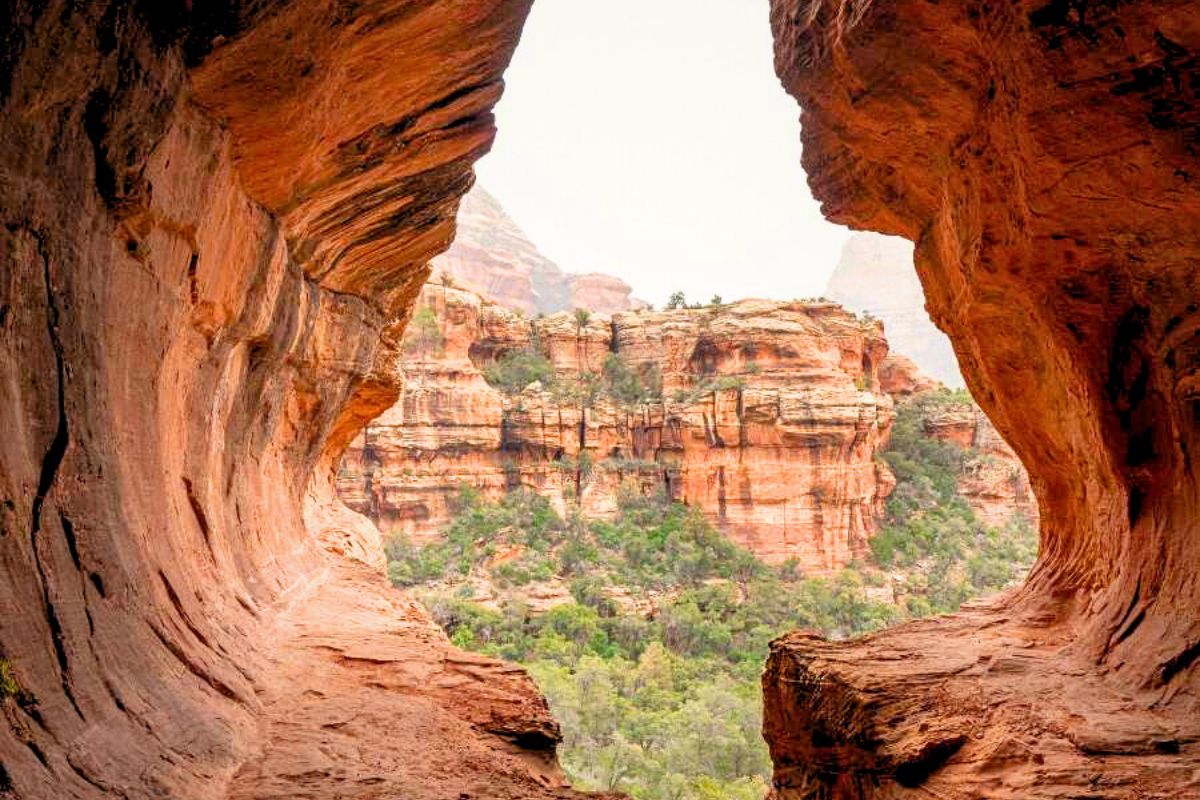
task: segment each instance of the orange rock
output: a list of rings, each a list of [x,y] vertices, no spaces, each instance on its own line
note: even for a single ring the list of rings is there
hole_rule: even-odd
[[[493,196],[477,185],[464,197],[459,210],[457,234],[450,249],[431,263],[436,274],[449,276],[455,284],[481,295],[507,308],[528,314],[551,313],[581,308],[608,314],[645,305],[631,297],[629,285],[617,277],[598,273],[578,274],[564,273],[558,265],[542,254]]]
[[[1200,44],[1200,14],[1195,3],[1173,0],[1115,4],[1024,2],[998,4],[773,0],[771,14],[780,78],[802,105],[803,155],[811,187],[830,219],[912,239],[931,317],[952,339],[971,392],[1025,464],[1041,508],[1041,554],[1027,585],[987,607],[841,644],[796,634],[775,643],[765,676],[765,731],[776,765],[777,798],[1200,797],[1200,754],[1187,743],[1200,740],[1200,549],[1196,549],[1196,350],[1200,197],[1195,188],[1197,97],[1189,79]]]
[[[630,479],[644,491],[661,490],[701,509],[730,536],[772,563],[795,558],[807,572],[828,573],[867,553],[867,543],[893,480],[875,457],[892,424],[892,400],[877,387],[876,365],[886,359],[887,347],[877,323],[865,323],[834,305],[751,300],[711,309],[591,315],[584,320],[566,312],[528,321],[461,290],[430,284],[419,302],[435,311],[445,337],[444,349],[435,359],[410,354],[401,361],[405,388],[398,404],[368,426],[346,455],[339,484],[346,502],[374,518],[385,534],[402,533],[419,542],[436,535],[449,516],[449,499],[465,484],[495,498],[519,484],[546,494],[561,511],[574,495],[591,516],[613,514],[622,484]],[[582,405],[567,392],[586,373],[598,374],[614,350],[635,371],[657,370],[665,389],[663,399],[625,409],[602,393],[594,403]],[[555,390],[534,386],[509,399],[485,383],[481,371],[502,352],[537,347],[551,360],[559,379]],[[580,456],[593,464],[584,475]]]
[[[1026,471],[1014,452],[979,408],[973,402],[941,407],[927,420],[927,430],[933,437],[952,442],[969,451],[958,490],[981,520],[991,525],[1003,526],[1016,514],[1036,525],[1039,518],[1037,505]]]
[[[937,388],[940,384],[920,370],[915,361],[898,353],[890,352],[879,366],[879,374],[881,389],[894,397],[910,396]]]
[[[524,0],[465,0],[451,4],[270,0],[252,3],[17,3],[6,18],[0,56],[0,431],[0,659],[27,694],[0,697],[0,795],[42,800],[64,798],[569,797],[553,762],[558,729],[527,675],[508,664],[458,652],[415,605],[385,583],[378,530],[335,500],[331,479],[343,449],[365,422],[398,398],[395,342],[432,256],[452,238],[454,210],[494,132],[490,110],[529,3]]]

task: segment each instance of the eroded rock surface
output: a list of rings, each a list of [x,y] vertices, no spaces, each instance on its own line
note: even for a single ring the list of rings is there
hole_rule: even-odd
[[[385,583],[376,529],[336,502],[331,481],[341,452],[363,423],[396,400],[395,343],[431,257],[452,238],[454,210],[494,132],[490,110],[529,3],[524,0],[469,0],[453,3],[283,1],[214,3],[18,2],[0,40],[0,647],[6,680],[0,703],[0,795],[36,800],[111,797],[562,797],[552,758],[556,729],[528,678],[506,666],[459,653]]]
[[[375,519],[385,534],[403,533],[419,543],[439,535],[459,488],[472,487],[493,498],[520,485],[547,494],[561,508],[574,496],[589,517],[615,512],[619,490],[661,491],[703,510],[729,536],[772,563],[795,559],[806,572],[824,574],[864,556],[893,479],[877,457],[892,423],[892,399],[878,387],[877,367],[888,354],[878,323],[868,323],[832,304],[749,300],[714,308],[577,317],[566,312],[530,321],[461,289],[429,283],[418,304],[431,310],[439,332],[437,350],[413,346],[401,361],[403,388],[399,402],[366,427],[344,460],[339,489],[350,504]],[[544,353],[556,374],[553,386],[531,385],[506,395],[486,382],[483,371],[514,350]],[[599,379],[614,353],[631,373],[661,379],[661,397],[629,404],[610,394]],[[594,385],[585,401],[578,389]]]
[[[504,306],[530,315],[582,308],[604,313],[612,313],[639,307],[645,304],[632,298],[630,286],[617,277],[600,273],[568,273],[544,255],[503,208],[496,198],[478,184],[463,198],[457,219],[458,231],[450,248],[432,261],[435,274],[451,276],[454,283]]]
[[[767,736],[776,762],[776,795],[782,798],[1200,797],[1199,711],[1200,599],[1196,469],[1200,196],[1196,189],[1200,15],[1190,2],[955,4],[773,0],[777,71],[803,107],[804,158],[812,187],[832,219],[911,239],[932,319],[950,335],[971,392],[1028,468],[1041,511],[1041,556],[1027,585],[992,606],[840,644],[798,634],[776,641],[764,679]]]

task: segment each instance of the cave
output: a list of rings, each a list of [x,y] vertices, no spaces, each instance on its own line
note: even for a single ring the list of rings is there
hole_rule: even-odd
[[[335,501],[332,485],[340,455],[364,423],[395,402],[398,343],[430,259],[452,240],[455,210],[495,132],[491,112],[531,0],[233,0],[213,3],[15,0],[0,45],[0,414],[0,658],[21,689],[0,699],[0,795],[21,798],[574,797],[554,765],[557,724],[523,672],[452,647],[421,608],[387,586],[378,531]],[[951,337],[970,390],[1028,467],[1041,510],[1041,556],[1026,586],[989,603],[845,643],[798,632],[775,641],[762,683],[777,798],[1199,797],[1200,525],[1195,467],[1200,401],[1200,199],[1195,186],[1200,141],[1200,13],[1188,0],[927,3],[922,0],[771,0],[777,73],[802,107],[805,169],[831,220],[911,239],[932,318]]]

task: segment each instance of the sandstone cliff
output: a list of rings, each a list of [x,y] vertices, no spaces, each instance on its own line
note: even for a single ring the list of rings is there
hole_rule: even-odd
[[[457,233],[449,249],[433,260],[434,273],[449,275],[455,283],[509,308],[531,314],[585,308],[604,313],[613,313],[644,305],[631,297],[631,289],[625,282],[614,276],[597,273],[576,274],[563,272],[559,266],[542,254],[493,196],[480,186],[476,186],[462,200],[457,219]]]
[[[838,263],[828,282],[826,296],[855,312],[867,312],[883,321],[889,342],[893,349],[912,358],[921,369],[945,385],[955,388],[964,385],[949,338],[932,324],[925,309],[925,298],[914,267],[911,243],[901,238],[858,232],[847,240]]]
[[[0,44],[1,392],[5,436],[0,445],[0,637],[5,665],[0,790],[26,797],[562,796],[530,771],[529,749],[546,754],[554,728],[520,673],[457,656],[368,569],[380,552],[361,516],[339,516],[328,479],[346,442],[395,399],[394,345],[431,256],[450,241],[454,207],[492,133],[490,113],[528,2],[467,0],[450,5],[273,0],[197,4],[16,1]],[[1027,587],[993,606],[843,644],[797,634],[777,642],[763,687],[781,797],[1185,797],[1196,794],[1200,585],[1196,578],[1196,268],[1200,211],[1195,188],[1197,8],[1185,0],[1132,3],[1020,2],[1005,4],[773,0],[778,72],[804,105],[805,164],[830,217],[912,239],[932,317],[953,339],[969,387],[1029,468],[1042,511],[1043,556]],[[380,662],[342,635],[395,647]]]
[[[374,527],[336,502],[330,481],[342,450],[364,422],[397,399],[394,344],[432,256],[451,240],[456,200],[472,182],[471,165],[494,136],[490,110],[529,3],[518,0],[469,0],[453,4],[329,3],[312,0],[216,3],[24,2],[8,3],[0,49],[0,670],[0,795],[33,800],[72,798],[561,797],[552,757],[558,729],[527,677],[510,666],[459,652],[379,574],[382,554]]]
[[[916,264],[932,319],[953,339],[967,386],[1028,468],[1041,511],[1041,552],[1027,585],[987,606],[840,644],[797,633],[775,642],[765,676],[765,731],[775,762],[776,796],[784,798],[1200,797],[1200,584],[1197,580],[1196,356],[1200,204],[1195,184],[1200,16],[1194,3],[1176,0],[1123,3],[1021,2],[1001,4],[772,0],[777,71],[802,106],[804,160],[812,188],[830,219],[916,241]]]
[[[430,283],[419,300],[437,322],[436,351],[414,345],[400,364],[404,386],[399,403],[367,425],[346,455],[339,481],[342,498],[377,521],[384,534],[403,533],[418,542],[438,535],[459,486],[475,487],[494,497],[520,485],[548,494],[559,507],[576,495],[585,514],[599,517],[615,510],[618,490],[658,491],[702,509],[726,534],[770,562],[796,559],[804,570],[822,575],[863,556],[892,480],[875,456],[891,425],[892,401],[878,386],[877,367],[888,353],[877,323],[865,323],[834,305],[749,300],[716,308],[578,316],[562,313],[530,321],[463,290]],[[483,374],[510,353],[543,353],[554,373],[553,385],[516,385],[507,395],[487,382]],[[635,383],[654,375],[647,397],[613,394],[614,368],[624,369]]]

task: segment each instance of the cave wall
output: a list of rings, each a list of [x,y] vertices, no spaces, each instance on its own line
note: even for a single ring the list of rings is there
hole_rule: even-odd
[[[1170,797],[1196,792],[1195,702],[1200,654],[1200,596],[1196,466],[1200,205],[1196,173],[1200,146],[1200,12],[1190,2],[1084,2],[950,3],[773,0],[777,72],[801,105],[805,164],[812,188],[830,220],[912,239],[931,317],[951,337],[970,390],[1027,466],[1041,507],[1042,553],[1026,587],[993,608],[943,623],[911,626],[863,643],[840,646],[800,637],[778,644],[768,671],[768,728],[784,797],[904,796],[905,787],[968,797],[966,784],[988,796],[1055,796],[1099,774],[1108,782],[1094,796],[1130,797],[1159,786]],[[950,647],[993,662],[1019,642],[1029,649],[1019,691],[1005,696],[1003,680],[983,669],[969,681],[945,675]],[[794,725],[830,713],[844,722],[830,742],[803,742]],[[1058,727],[1057,739],[998,718],[1018,702],[1031,703],[1041,723]],[[1003,745],[1043,760],[1016,763],[985,780],[982,765]],[[884,647],[911,654],[912,669],[866,677]],[[979,738],[953,719],[968,710],[998,722]],[[901,707],[924,724],[881,730]],[[794,691],[777,683],[800,674],[816,688]],[[877,698],[873,711],[858,706],[867,691]],[[967,683],[988,702],[967,702]],[[938,704],[913,697],[940,691]],[[1056,676],[1075,674],[1073,688]]]
[[[84,797],[303,797],[403,791],[410,797],[491,786],[498,796],[561,796],[552,756],[558,730],[523,672],[453,650],[418,608],[391,595],[379,571],[383,556],[374,527],[335,502],[331,481],[339,454],[364,422],[395,401],[395,344],[431,257],[450,242],[457,199],[472,183],[471,163],[490,146],[501,73],[517,41],[529,0],[165,2],[18,2],[0,37],[0,552],[0,652],[8,684],[0,701],[0,794],[33,800]]]

